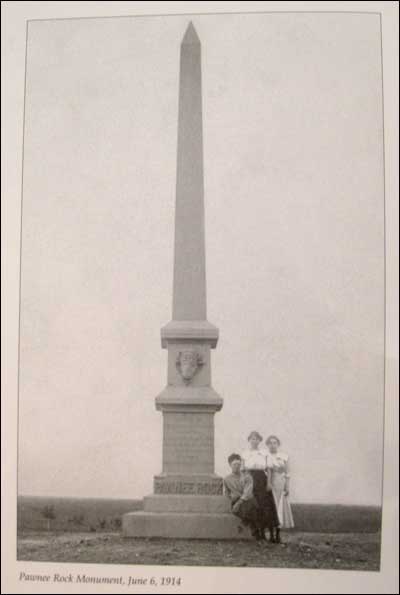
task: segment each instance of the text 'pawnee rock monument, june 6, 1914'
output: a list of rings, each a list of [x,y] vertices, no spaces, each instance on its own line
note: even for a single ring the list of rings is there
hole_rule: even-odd
[[[206,538],[227,539],[249,537],[248,533],[230,510],[229,500],[223,495],[222,479],[214,473],[214,414],[222,408],[223,400],[211,387],[211,349],[217,347],[218,329],[207,321],[206,296],[202,123],[201,43],[191,22],[181,44],[180,65],[177,169],[173,298],[173,319],[161,329],[162,347],[168,349],[168,385],[156,399],[156,407],[163,414],[163,434],[162,473],[154,478],[154,493],[144,498],[143,511],[128,513],[123,516],[123,534],[128,537]]]

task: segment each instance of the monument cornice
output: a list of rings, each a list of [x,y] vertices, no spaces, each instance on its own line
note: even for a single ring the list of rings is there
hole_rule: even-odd
[[[164,410],[180,412],[196,412],[205,413],[218,411],[222,408],[223,400],[211,386],[198,387],[200,386],[186,387],[169,385],[155,398],[156,410]]]
[[[206,342],[210,344],[211,348],[215,348],[218,342],[219,332],[218,328],[206,320],[173,320],[161,328],[161,340],[162,348],[167,348],[169,342],[185,341]]]

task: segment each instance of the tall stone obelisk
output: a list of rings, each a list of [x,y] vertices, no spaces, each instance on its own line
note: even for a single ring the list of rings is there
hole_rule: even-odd
[[[222,400],[211,387],[211,372],[210,349],[216,347],[219,331],[207,321],[206,308],[206,286],[204,210],[202,119],[201,64],[201,44],[191,22],[181,43],[176,196],[173,301],[172,321],[161,330],[162,346],[168,349],[168,385],[156,400],[156,405],[163,413],[164,436],[163,443],[163,475],[156,479],[155,491],[173,491],[172,477],[176,474],[182,480],[192,479],[199,473],[205,489],[212,493],[220,493],[222,483],[214,477],[214,438],[213,415],[222,407]],[[195,493],[201,488],[194,487]]]
[[[144,511],[123,515],[123,531],[126,536],[147,536],[201,538],[242,538],[248,534],[230,512],[229,502],[223,495],[222,479],[214,474],[214,414],[221,409],[223,401],[211,387],[211,350],[217,346],[218,329],[207,321],[203,167],[201,64],[201,43],[191,22],[181,44],[180,65],[177,171],[176,192],[174,266],[172,320],[161,329],[161,344],[168,352],[167,386],[156,399],[156,407],[163,414],[163,437],[162,472],[154,478],[154,494],[144,499]]]

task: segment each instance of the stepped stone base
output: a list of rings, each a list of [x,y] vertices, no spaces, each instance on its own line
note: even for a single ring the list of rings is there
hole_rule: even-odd
[[[234,539],[245,540],[252,539],[249,529],[242,524],[240,520],[231,513],[229,500],[223,496],[150,495],[144,498],[144,510],[125,514],[122,519],[122,529],[124,537],[156,537],[194,539],[225,539],[230,540]]]

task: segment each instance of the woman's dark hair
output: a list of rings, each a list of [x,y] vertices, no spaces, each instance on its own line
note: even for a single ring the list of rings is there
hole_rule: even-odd
[[[248,441],[253,437],[255,437],[261,442],[263,438],[257,431],[251,431],[248,437]]]
[[[232,453],[228,458],[228,463],[230,464],[235,460],[240,460],[241,462],[241,457],[240,455],[236,453]]]
[[[268,445],[270,441],[270,440],[275,439],[277,441],[279,446],[280,446],[281,442],[279,438],[275,435],[270,435],[266,440],[265,444]]]

